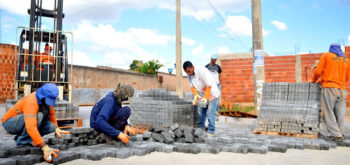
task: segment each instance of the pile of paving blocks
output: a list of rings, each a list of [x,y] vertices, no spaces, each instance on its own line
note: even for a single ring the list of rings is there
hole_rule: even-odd
[[[276,132],[289,133],[304,134],[317,135],[319,131],[319,120],[320,102],[321,88],[319,84],[313,83],[287,83],[281,82],[279,83],[264,83],[263,88],[263,96],[259,114],[257,121],[256,131],[263,131]]]
[[[175,142],[180,143],[204,143],[207,138],[207,134],[205,132],[198,128],[194,128],[187,126],[183,125],[179,126],[179,124],[174,124],[174,125],[169,128],[169,129],[157,126],[158,127],[151,127],[149,128],[149,132],[147,132],[142,135],[144,140],[160,142],[161,143],[171,144]]]
[[[68,102],[64,100],[60,101],[56,101],[55,109],[55,113],[56,119],[78,118],[79,110],[79,106],[76,105],[72,103]],[[8,100],[10,99],[6,100],[6,108],[7,112],[15,103],[16,105],[17,100]]]
[[[168,128],[172,125],[177,123],[181,125],[186,125],[192,127],[196,125],[198,117],[197,111],[195,111],[194,107],[191,101],[186,101],[182,99],[179,99],[179,97],[173,93],[166,91],[166,89],[152,89],[143,91],[134,96],[131,106],[132,112],[130,117],[130,121],[134,124],[146,124],[156,126],[166,127]]]
[[[87,145],[89,146],[98,144],[99,143],[103,143],[104,141],[100,136],[100,135],[97,131],[92,128],[74,128],[70,130],[70,134],[67,135],[65,134],[60,135],[63,136],[60,138],[56,137],[52,137],[48,138],[48,144],[53,148],[64,150],[78,146]]]

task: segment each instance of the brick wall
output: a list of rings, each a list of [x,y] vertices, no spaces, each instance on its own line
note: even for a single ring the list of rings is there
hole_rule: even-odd
[[[0,44],[0,103],[2,103],[7,99],[14,99],[14,86],[15,80],[14,82],[15,76],[15,70],[17,62],[15,60],[15,55],[14,57],[16,46],[14,45],[4,44]]]

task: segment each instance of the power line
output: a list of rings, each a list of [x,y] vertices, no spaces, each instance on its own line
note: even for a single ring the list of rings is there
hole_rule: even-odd
[[[223,45],[224,45],[222,42],[217,39],[217,37],[215,37],[211,34],[212,33],[208,31],[205,27],[201,25],[197,19],[195,19],[195,20],[199,27],[203,29],[210,37],[214,39],[217,44],[218,47],[220,45],[218,44]],[[194,9],[196,8],[190,3],[186,0],[187,4],[194,10],[198,11],[198,9]],[[210,26],[212,25],[207,25]]]
[[[227,28],[228,26],[228,30],[232,33],[234,37],[238,39],[239,43],[243,44],[241,45],[249,49],[249,46],[246,45],[240,38],[241,37],[235,36],[234,36],[235,34],[229,27],[226,22],[225,20],[218,11],[212,4],[209,0],[206,0],[209,5],[214,11],[214,12],[226,26]]]

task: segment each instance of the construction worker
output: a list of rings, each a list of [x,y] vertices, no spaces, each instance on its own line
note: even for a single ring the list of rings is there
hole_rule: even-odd
[[[341,48],[339,44],[331,44],[330,48],[328,53],[324,53],[321,57],[319,61],[312,79],[312,81],[314,84],[321,75],[322,77],[322,90],[320,104],[321,104],[320,123],[325,123],[325,129],[321,125],[320,135],[327,139],[337,141],[342,141],[344,138],[343,130],[344,126],[347,93],[346,89],[345,84],[350,78],[350,62],[348,58],[343,54]]]
[[[96,103],[93,108],[91,112],[90,121],[90,127],[95,129],[101,133],[101,137],[109,143],[114,143],[118,139],[125,143],[129,143],[129,138],[128,134],[136,135],[134,130],[130,126],[127,121],[131,113],[130,107],[126,106],[122,107],[122,102],[127,100],[134,95],[134,89],[130,84],[122,85],[119,84],[116,90],[107,94],[107,95]]]
[[[222,71],[220,66],[216,64],[217,59],[217,55],[215,54],[214,53],[211,57],[211,59],[210,63],[205,66],[210,72],[220,92],[221,90],[221,83],[220,85],[221,79],[221,75]],[[218,113],[219,106],[219,100],[218,103],[216,107],[216,112]],[[217,113],[217,117],[218,115]]]
[[[40,56],[36,56],[35,63],[37,69],[38,67],[38,70],[44,70],[45,68],[52,69],[54,64],[55,64],[55,60],[54,59],[51,55],[52,47],[47,43],[46,42],[44,49],[44,53],[40,53],[42,54]]]
[[[55,116],[55,111],[53,107],[55,104],[56,98],[58,97],[59,93],[58,89],[56,85],[51,83],[47,83],[37,90],[29,95],[24,97],[18,101],[15,105],[10,108],[7,113],[3,116],[2,121],[3,126],[7,132],[11,134],[16,135],[15,139],[17,147],[22,147],[27,145],[32,146],[31,143],[32,142],[34,146],[40,147],[43,151],[44,159],[48,162],[52,161],[51,155],[57,158],[57,154],[60,152],[59,150],[50,148],[44,141],[42,137],[43,136],[53,132],[55,132],[58,137],[61,138],[61,134],[69,134],[69,132],[60,130],[57,126],[57,122]]]
[[[197,105],[198,101],[202,104],[208,104],[204,107],[198,106],[198,112],[199,118],[198,123],[198,127],[203,130],[205,129],[205,122],[208,117],[208,136],[214,136],[215,129],[215,125],[216,107],[218,103],[220,94],[218,87],[208,69],[204,67],[195,67],[190,61],[186,61],[183,65],[183,70],[187,73],[189,82],[190,82],[191,90],[194,95],[194,102],[193,100],[194,105]]]

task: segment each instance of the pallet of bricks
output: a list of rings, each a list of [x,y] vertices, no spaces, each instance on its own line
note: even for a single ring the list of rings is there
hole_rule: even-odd
[[[178,96],[173,93],[166,91],[166,89],[150,89],[145,91],[138,93],[132,102],[131,106],[132,112],[130,117],[130,121],[134,124],[140,124],[158,127],[158,126],[168,128],[173,125],[177,123],[181,125],[185,125],[191,127],[196,126],[197,120],[198,118],[197,111],[195,111],[191,101],[187,101],[179,98]]]
[[[264,83],[263,88],[263,96],[256,127],[254,133],[260,134],[292,136],[311,138],[317,138],[319,131],[319,120],[320,102],[321,88],[319,84],[313,83],[288,83],[280,82],[278,83]]]

